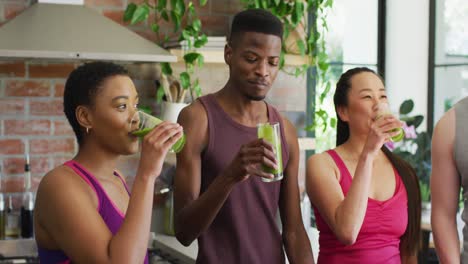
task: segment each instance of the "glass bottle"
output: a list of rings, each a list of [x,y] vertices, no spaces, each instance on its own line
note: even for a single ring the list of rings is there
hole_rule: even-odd
[[[6,214],[4,197],[3,193],[0,193],[0,240],[6,239],[5,238],[5,232],[6,218]]]
[[[5,236],[9,238],[17,238],[19,237],[20,229],[20,215],[18,211],[19,210],[14,210],[13,203],[12,195],[10,195],[9,198],[8,202],[8,206],[6,214],[6,215]]]
[[[34,198],[32,192],[25,192],[23,198],[23,203],[21,209],[21,237],[24,238],[32,238],[33,236],[33,218],[34,202]]]

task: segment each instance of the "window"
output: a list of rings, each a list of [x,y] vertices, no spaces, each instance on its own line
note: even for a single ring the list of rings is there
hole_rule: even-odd
[[[327,16],[328,31],[326,34],[326,50],[331,62],[329,76],[331,83],[331,89],[322,106],[329,116],[335,116],[333,100],[333,96],[336,84],[341,74],[351,68],[358,67],[368,67],[378,72],[382,71],[378,56],[379,50],[384,48],[379,46],[379,27],[381,19],[385,20],[385,17],[379,19],[379,5],[385,4],[385,1],[365,0],[334,0],[332,8]],[[335,146],[336,134],[335,129],[328,128],[324,133],[321,128],[316,128],[315,135],[317,139],[316,144],[316,152],[321,152]],[[313,84],[309,84],[309,91],[315,91],[319,95],[324,91],[325,87],[321,83]],[[318,104],[319,96],[314,98],[316,106]],[[313,97],[310,93],[308,98]],[[321,32],[320,27],[317,31]]]
[[[430,51],[429,70],[429,119],[428,129],[432,129],[443,114],[447,110],[463,97],[468,96],[468,2],[464,0],[442,0],[438,1],[432,0],[431,3],[431,32],[430,37],[433,45]]]

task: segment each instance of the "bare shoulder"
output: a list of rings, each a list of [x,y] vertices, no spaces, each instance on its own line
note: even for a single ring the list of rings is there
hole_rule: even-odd
[[[47,190],[51,188],[55,188],[57,186],[62,186],[67,187],[65,186],[73,185],[76,183],[77,177],[75,177],[75,173],[73,170],[66,166],[62,165],[53,169],[53,170],[47,173],[40,182],[38,192],[40,192],[44,189]]]
[[[307,163],[307,177],[312,177],[316,178],[321,176],[322,175],[326,175],[330,173],[330,172],[334,172],[335,176],[339,179],[339,172],[337,167],[335,163],[331,157],[327,152],[322,152],[324,153],[319,153],[315,154],[308,158]]]
[[[181,110],[178,120],[182,125],[187,124],[195,124],[200,125],[207,124],[208,120],[206,111],[204,107],[200,101],[198,99],[186,107]]]
[[[320,165],[320,167],[328,167],[328,168],[332,167],[336,167],[332,159],[328,153],[324,152],[320,153],[315,154],[308,158],[307,165]]]
[[[90,186],[70,168],[62,165],[54,169],[45,175],[41,181],[38,188],[36,201],[36,205],[38,209],[43,205],[47,206],[51,204],[57,204],[61,202],[66,201],[72,196],[88,200],[93,203],[98,203]]]
[[[445,113],[437,123],[434,129],[433,138],[433,143],[436,143],[441,140],[445,142],[446,143],[453,143],[453,142],[455,135],[455,123],[456,119],[454,107]]]
[[[285,135],[286,141],[287,139],[288,146],[293,146],[298,145],[297,132],[296,128],[291,122],[289,119],[282,115],[281,116],[281,117],[284,128],[283,128]]]
[[[281,116],[283,123],[285,133],[290,136],[293,135],[295,137],[297,137],[297,132],[296,128],[288,118],[287,118],[283,115],[281,115]]]
[[[202,151],[207,144],[208,140],[208,120],[207,113],[205,109],[200,100],[196,100],[188,106],[183,109],[179,115],[178,119],[178,123],[183,127],[187,140],[185,149],[192,150],[188,152],[197,153]],[[182,155],[187,152],[181,151]]]

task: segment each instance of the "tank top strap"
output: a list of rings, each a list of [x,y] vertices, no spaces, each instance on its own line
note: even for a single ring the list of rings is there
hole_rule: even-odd
[[[352,178],[349,171],[344,162],[335,150],[331,149],[327,151],[326,151],[332,158],[335,163],[337,166],[340,172],[340,178],[339,182],[344,194],[346,195],[350,187],[352,180]]]
[[[88,171],[79,164],[72,160],[70,160],[66,162],[65,161],[64,165],[70,168],[79,176],[93,189],[96,194],[98,198],[98,203],[97,210],[100,211],[102,202],[102,188],[100,185]]]
[[[129,195],[130,195],[130,191],[128,186],[122,176],[116,171],[114,171],[114,175],[120,179],[126,190]]]

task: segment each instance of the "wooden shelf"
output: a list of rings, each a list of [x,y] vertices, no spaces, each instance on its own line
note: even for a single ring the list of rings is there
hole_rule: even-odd
[[[197,52],[201,53],[204,57],[205,64],[206,63],[225,63],[224,58],[224,51],[222,50],[202,50]],[[308,57],[306,56],[286,54],[285,57],[285,64],[289,66],[299,66],[307,63],[308,59]],[[184,51],[180,49],[172,49],[171,48],[170,53],[176,56],[177,56],[177,61],[182,63],[183,59],[182,58],[184,54]]]

